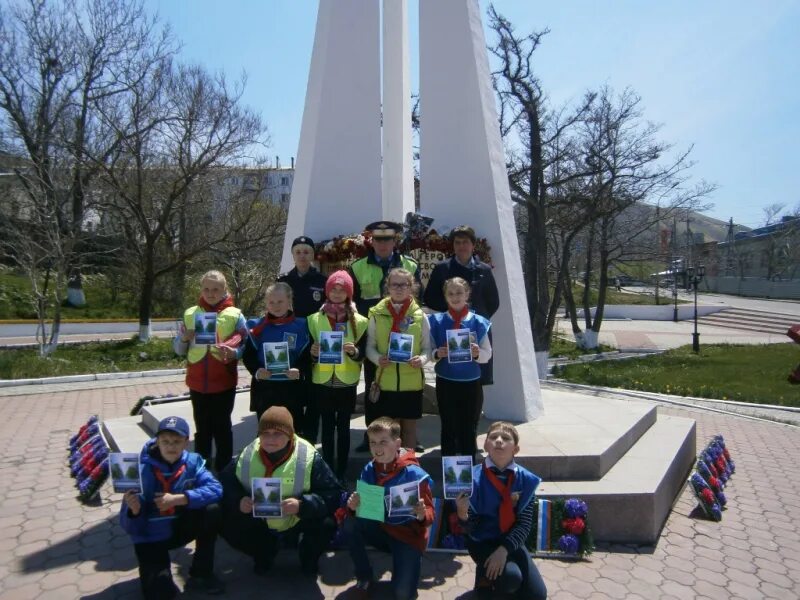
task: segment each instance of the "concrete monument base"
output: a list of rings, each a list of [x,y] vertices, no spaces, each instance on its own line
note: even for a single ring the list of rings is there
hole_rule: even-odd
[[[543,498],[579,497],[588,503],[591,527],[596,541],[649,544],[656,541],[673,503],[683,486],[696,455],[695,422],[689,419],[658,415],[656,406],[644,402],[543,389],[544,415],[535,421],[518,425],[522,441],[517,461],[543,478],[537,494]],[[162,418],[172,415],[182,416],[193,426],[191,404],[188,400],[145,407],[141,416],[105,421],[102,426],[107,439],[115,450],[137,453]],[[422,465],[439,485],[442,478],[439,446],[439,416],[426,413],[419,422],[418,436],[427,451],[419,458]],[[255,415],[248,410],[249,392],[237,395],[233,416],[234,447],[237,453],[256,435]],[[347,477],[354,480],[369,457],[365,454],[351,453]],[[359,443],[365,428],[363,416],[355,414],[351,422],[351,449]],[[486,431],[489,422],[482,422],[478,431]],[[480,435],[478,442],[481,448],[485,435]]]

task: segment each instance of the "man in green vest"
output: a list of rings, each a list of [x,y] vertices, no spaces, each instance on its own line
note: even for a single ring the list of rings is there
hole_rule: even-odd
[[[409,256],[401,254],[396,248],[398,237],[402,234],[403,224],[388,221],[377,221],[366,225],[365,230],[371,233],[372,247],[367,256],[357,260],[351,264],[350,269],[354,284],[354,292],[353,299],[361,316],[368,316],[370,308],[376,305],[383,297],[383,286],[388,271],[394,268],[401,267],[412,273],[416,281],[420,286],[420,299],[422,295],[420,274],[417,262]],[[365,390],[368,391],[375,378],[376,368],[370,361],[364,361]],[[374,404],[366,400],[365,405],[365,422],[367,426],[375,419],[384,415],[374,414]],[[369,442],[365,431],[362,443],[355,448],[356,452],[369,452]],[[414,449],[418,452],[424,451],[424,447],[419,445]]]
[[[268,572],[283,541],[287,538],[299,540],[297,545],[302,573],[316,577],[319,558],[326,549],[335,531],[334,511],[338,508],[344,488],[312,445],[295,434],[291,413],[285,407],[273,406],[263,413],[259,422],[258,435],[223,472],[220,477],[223,489],[223,505],[224,517],[222,535],[231,546],[253,557],[255,574],[264,575]],[[263,518],[254,516],[253,478],[274,478],[280,480],[281,516]]]

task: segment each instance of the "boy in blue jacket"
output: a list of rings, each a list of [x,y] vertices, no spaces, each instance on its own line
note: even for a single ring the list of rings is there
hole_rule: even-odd
[[[180,591],[172,579],[169,550],[182,547],[194,539],[196,547],[186,589],[221,595],[224,591],[224,585],[213,573],[214,547],[220,519],[218,503],[222,497],[222,486],[206,468],[204,459],[197,453],[187,451],[190,433],[188,423],[182,418],[173,416],[163,419],[159,424],[156,436],[145,443],[140,456],[141,493],[130,491],[124,494],[120,516],[121,526],[131,536],[139,566],[140,582],[144,598],[161,600],[175,598]]]
[[[367,429],[370,448],[373,459],[362,470],[360,479],[368,484],[383,486],[385,501],[389,498],[391,487],[418,482],[419,496],[410,516],[386,516],[384,522],[355,517],[348,520],[350,553],[354,564],[357,581],[351,597],[367,599],[372,591],[374,574],[366,549],[367,544],[392,555],[392,586],[395,600],[410,600],[416,597],[420,577],[422,556],[427,545],[428,531],[434,516],[430,477],[420,466],[413,449],[402,448],[401,427],[397,421],[387,417],[380,417],[371,422]],[[347,502],[348,509],[355,513],[361,502],[358,492],[353,492]]]
[[[531,531],[534,515],[535,491],[540,481],[539,477],[514,462],[514,457],[519,451],[519,432],[510,422],[495,422],[489,427],[484,445],[487,456],[483,463],[473,467],[473,485],[471,498],[464,492],[456,500],[458,516],[466,533],[466,544],[470,555],[476,563],[476,590],[479,597],[492,598],[499,594],[509,594],[522,600],[544,600],[547,595],[546,587],[525,545]]]

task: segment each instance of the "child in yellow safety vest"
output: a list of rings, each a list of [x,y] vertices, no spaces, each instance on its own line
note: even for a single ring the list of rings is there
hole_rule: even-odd
[[[174,342],[174,349],[177,354],[187,357],[186,384],[190,391],[195,427],[195,451],[210,463],[212,452],[212,440],[216,447],[215,469],[219,473],[232,459],[233,445],[231,416],[233,409],[238,379],[238,348],[247,334],[246,322],[240,310],[234,306],[223,273],[212,269],[201,277],[201,294],[197,304],[187,309],[184,313],[179,333]]]
[[[322,418],[322,453],[325,460],[341,480],[345,475],[350,447],[350,418],[355,409],[357,390],[366,343],[367,318],[358,314],[353,301],[353,280],[346,271],[341,270],[330,275],[325,286],[326,300],[319,311],[307,317],[309,332],[312,339],[311,347],[313,392]],[[334,439],[336,435],[336,458],[334,462]]]

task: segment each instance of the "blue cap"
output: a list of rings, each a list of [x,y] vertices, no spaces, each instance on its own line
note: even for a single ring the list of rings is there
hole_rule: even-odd
[[[169,416],[160,421],[157,431],[157,435],[162,432],[167,431],[173,432],[187,438],[190,438],[190,429],[186,420],[176,416]]]

